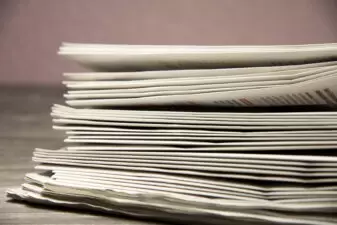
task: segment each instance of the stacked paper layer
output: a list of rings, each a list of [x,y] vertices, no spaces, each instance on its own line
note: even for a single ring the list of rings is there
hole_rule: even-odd
[[[337,44],[331,44],[292,46],[233,46],[227,47],[213,46],[137,46],[65,44],[60,48],[60,54],[87,66],[103,72],[79,73],[66,73],[65,85],[70,89],[65,96],[69,105],[82,107],[91,106],[170,105],[195,105],[218,106],[263,106],[302,105],[333,105],[337,103],[336,88],[337,74],[337,62],[333,61],[317,63],[317,61],[332,59],[337,59]],[[290,63],[297,65],[286,65]],[[240,68],[230,68],[234,66]]]
[[[57,150],[35,149],[33,160],[38,163],[36,173],[27,174],[25,183],[21,188],[8,190],[8,195],[13,198],[46,204],[56,204],[148,218],[186,222],[201,222],[208,224],[308,224],[330,225],[336,224],[337,198],[337,112],[331,107],[329,111],[307,111],[268,110],[256,112],[232,112],[221,109],[214,111],[201,110],[197,105],[238,106],[325,105],[333,106],[337,103],[336,92],[336,75],[337,63],[329,60],[337,56],[337,45],[329,44],[302,46],[235,46],[231,47],[183,46],[131,46],[67,44],[60,47],[60,53],[93,69],[106,72],[78,73],[67,73],[65,83],[68,88],[66,95],[68,106],[54,105],[52,109],[53,128],[66,132],[65,147]],[[180,106],[178,111],[153,109],[155,105]],[[182,111],[184,104],[194,105],[193,109]],[[112,106],[139,106],[132,109],[121,109]],[[143,106],[152,105],[151,110]],[[290,62],[297,65],[284,65]]]

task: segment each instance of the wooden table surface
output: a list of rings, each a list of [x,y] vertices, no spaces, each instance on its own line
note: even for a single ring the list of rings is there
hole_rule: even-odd
[[[90,224],[94,225],[99,224],[133,225],[156,224],[161,224],[163,223],[142,221],[120,216],[110,216],[94,213],[80,211],[76,211],[59,207],[55,208],[24,204],[16,202],[8,201],[5,192],[7,188],[18,186],[23,182],[23,178],[25,173],[33,171],[34,163],[31,162],[32,152],[35,147],[56,148],[61,147],[63,136],[62,132],[52,130],[51,125],[50,108],[53,103],[63,103],[62,94],[65,91],[60,87],[7,87],[0,87],[0,189],[1,193],[0,202],[0,225],[19,224],[67,224],[72,225],[79,224],[83,225]]]

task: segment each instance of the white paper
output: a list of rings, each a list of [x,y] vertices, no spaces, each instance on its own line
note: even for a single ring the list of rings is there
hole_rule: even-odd
[[[152,71],[128,72],[97,72],[75,73],[64,73],[65,79],[76,80],[131,80],[154,79],[171,78],[194,77],[233,76],[233,75],[238,76],[246,74],[268,73],[272,73],[280,71],[285,71],[288,73],[295,70],[308,70],[316,68],[320,68],[328,66],[333,66],[337,64],[336,60],[335,61],[327,62],[316,63],[285,66],[256,67],[231,68],[223,69],[216,69],[190,70]]]
[[[214,68],[222,68],[232,66],[247,66],[266,65],[292,63],[298,62],[326,60],[337,57],[337,48],[336,44],[325,44],[323,45],[281,46],[244,46],[240,47],[234,46],[202,47],[180,47],[182,46],[149,47],[129,46],[128,48],[115,46],[107,49],[107,46],[98,46],[94,48],[85,48],[85,45],[79,46],[65,46],[60,49],[59,53],[86,66],[102,70],[118,71],[129,70],[149,70],[172,69]]]
[[[201,105],[217,106],[221,105],[230,106],[252,106],[297,105],[333,105],[337,104],[336,91],[337,76],[331,75],[316,79],[278,87],[263,88],[259,89],[242,90],[226,92],[220,92],[184,95],[159,96],[121,99],[104,99],[82,100],[70,100],[66,101],[68,105],[75,106],[117,106],[140,105]]]

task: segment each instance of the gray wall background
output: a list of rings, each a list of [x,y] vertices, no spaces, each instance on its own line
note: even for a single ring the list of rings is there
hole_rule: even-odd
[[[29,84],[59,84],[62,78],[62,72],[81,71],[78,66],[57,56],[56,51],[62,41],[75,42],[108,43],[121,44],[199,44],[203,45],[276,44],[291,44],[337,42],[337,1],[333,0],[21,0],[0,0],[0,83]]]

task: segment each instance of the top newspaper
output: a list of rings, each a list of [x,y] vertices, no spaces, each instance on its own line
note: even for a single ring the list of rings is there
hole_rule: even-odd
[[[172,105],[200,105],[223,106],[271,106],[294,105],[337,105],[336,79],[337,63],[337,44],[288,45],[276,46],[166,46],[130,45],[75,44],[64,43],[60,48],[59,53],[95,71],[90,73],[65,73],[67,79],[64,83],[70,89],[66,95],[67,103],[72,106],[109,106]]]

